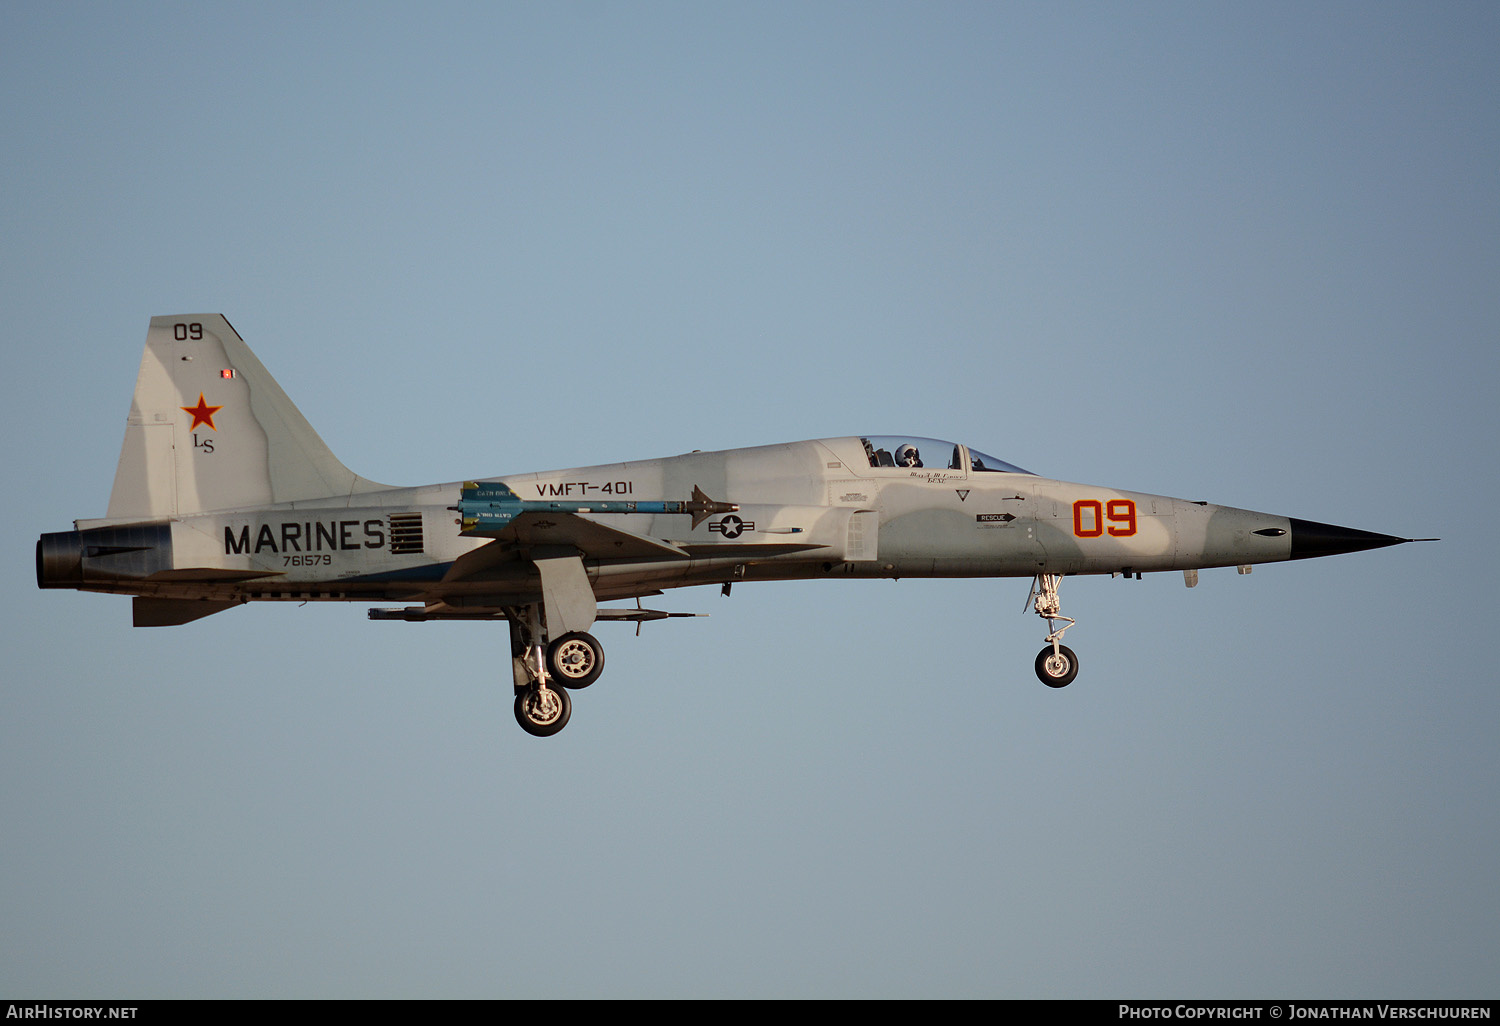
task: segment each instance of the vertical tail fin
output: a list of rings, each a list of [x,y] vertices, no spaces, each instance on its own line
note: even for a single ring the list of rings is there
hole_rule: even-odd
[[[221,314],[152,317],[107,514],[108,520],[139,520],[308,499],[340,498],[388,487],[351,473],[334,455]]]

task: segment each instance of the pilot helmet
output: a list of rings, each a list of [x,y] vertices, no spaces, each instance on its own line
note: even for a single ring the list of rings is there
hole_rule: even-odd
[[[895,462],[898,466],[913,467],[921,467],[922,465],[918,450],[915,446],[909,443],[903,443],[895,452]]]

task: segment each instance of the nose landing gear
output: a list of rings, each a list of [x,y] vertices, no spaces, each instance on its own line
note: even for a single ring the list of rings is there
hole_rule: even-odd
[[[1042,683],[1053,688],[1064,688],[1077,677],[1079,666],[1077,657],[1071,649],[1061,644],[1062,635],[1076,622],[1073,618],[1061,616],[1059,591],[1062,575],[1050,574],[1038,574],[1035,579],[1026,604],[1048,623],[1049,633],[1045,640],[1048,646],[1039,653],[1035,662],[1035,672]]]

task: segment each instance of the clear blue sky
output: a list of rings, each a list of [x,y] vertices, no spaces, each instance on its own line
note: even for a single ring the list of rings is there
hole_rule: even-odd
[[[0,995],[77,997],[806,996],[1494,998],[1500,973],[1500,763],[1494,658],[1500,279],[1500,13],[1493,3],[939,3],[133,4],[12,2],[0,7],[0,368],[8,498],[0,732]],[[404,485],[864,431],[956,437],[1037,472],[1442,541],[1280,566],[1143,580],[1069,579],[1062,592],[1083,674],[1064,692],[1042,688],[1030,670],[1043,633],[1020,581],[808,583],[673,592],[656,604],[712,617],[600,631],[610,666],[556,739],[527,738],[512,721],[503,630],[483,625],[370,623],[359,606],[250,607],[170,630],[132,630],[127,600],[34,589],[34,538],[104,510],[149,316],[223,311],[351,469]]]

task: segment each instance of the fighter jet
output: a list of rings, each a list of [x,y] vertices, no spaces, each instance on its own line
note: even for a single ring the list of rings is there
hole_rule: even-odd
[[[135,626],[178,626],[250,601],[339,601],[411,603],[368,611],[374,620],[483,620],[509,623],[515,719],[532,736],[555,735],[571,718],[571,692],[596,682],[604,666],[604,649],[589,631],[598,620],[647,621],[690,615],[642,608],[639,600],[679,587],[825,578],[1032,577],[1027,607],[1046,621],[1048,632],[1034,668],[1042,684],[1059,689],[1075,680],[1080,662],[1062,639],[1075,620],[1062,615],[1058,587],[1067,575],[1182,571],[1190,588],[1202,567],[1239,567],[1369,549],[1414,540],[1212,504],[1041,477],[966,444],[906,436],[856,435],[413,487],[391,487],[356,475],[338,460],[222,315],[195,314],[152,317],[106,515],[39,538],[35,552],[38,586],[132,595]],[[600,607],[599,601],[633,600],[635,607]]]

